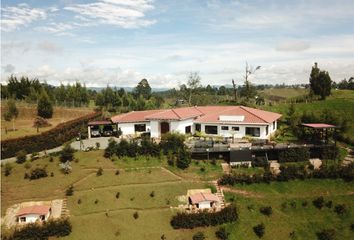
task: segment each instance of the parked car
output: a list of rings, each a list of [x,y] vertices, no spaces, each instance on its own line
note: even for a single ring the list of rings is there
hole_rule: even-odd
[[[111,126],[104,126],[103,129],[103,136],[112,136],[113,134],[113,127]]]
[[[91,128],[91,137],[100,137],[101,135],[101,134],[98,127],[96,128]]]

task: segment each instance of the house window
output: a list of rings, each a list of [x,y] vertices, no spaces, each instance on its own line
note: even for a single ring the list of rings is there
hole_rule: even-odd
[[[266,126],[266,135],[268,135],[269,130],[269,126]]]
[[[45,219],[45,215],[40,215],[40,217],[39,217],[41,221],[44,221]]]
[[[201,124],[197,124],[199,123],[195,124],[195,129],[196,131],[201,132]]]
[[[186,126],[185,128],[185,132],[186,134],[191,133],[191,126]]]
[[[239,127],[237,127],[233,126],[232,129],[234,131],[239,131]]]
[[[217,126],[207,125],[205,127],[205,133],[208,134],[218,134],[218,128]]]
[[[255,127],[246,127],[246,135],[249,135],[255,137],[260,137],[260,128],[258,127],[259,128]]]
[[[229,127],[227,126],[221,126],[221,130],[229,130]]]
[[[134,127],[135,132],[145,132],[146,130],[146,124],[135,124]]]
[[[20,222],[26,222],[26,217],[20,217]]]
[[[275,129],[276,125],[276,121],[274,121],[273,124],[273,131]]]

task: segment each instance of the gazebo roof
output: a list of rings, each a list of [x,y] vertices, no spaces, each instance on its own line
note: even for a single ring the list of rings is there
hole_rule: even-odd
[[[335,127],[337,126],[323,123],[305,123],[307,124],[302,124],[303,126],[316,129],[332,128],[337,128]]]

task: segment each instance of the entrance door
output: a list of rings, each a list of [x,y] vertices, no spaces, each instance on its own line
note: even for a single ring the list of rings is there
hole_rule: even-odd
[[[167,122],[161,122],[160,124],[161,134],[168,133],[170,130],[170,124]]]

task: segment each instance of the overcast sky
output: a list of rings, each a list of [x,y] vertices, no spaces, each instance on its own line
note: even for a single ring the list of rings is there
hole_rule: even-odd
[[[12,74],[36,77],[54,85],[70,83],[78,80],[91,87],[114,86],[134,86],[141,78],[147,78],[153,88],[174,87],[186,81],[188,72],[195,71],[199,72],[203,83],[216,85],[231,84],[231,78],[241,84],[245,63],[263,67],[251,78],[254,84],[284,84],[307,83],[311,67],[317,61],[320,68],[329,71],[332,80],[337,81],[354,76],[354,0],[284,1],[257,0],[253,1],[211,0],[89,0],[30,1],[2,0],[1,13],[1,83],[6,82],[7,77]]]

